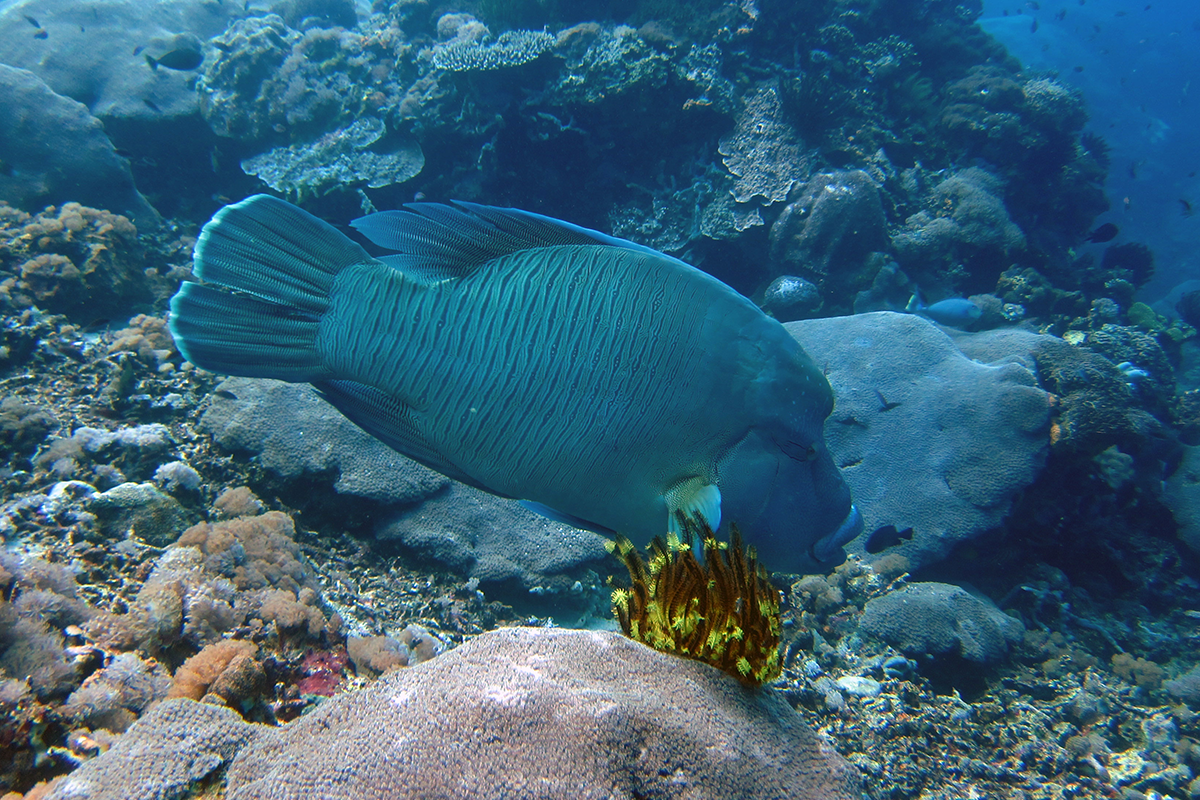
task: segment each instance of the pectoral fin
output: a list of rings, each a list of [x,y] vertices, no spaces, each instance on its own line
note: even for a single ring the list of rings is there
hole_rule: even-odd
[[[668,507],[668,532],[682,536],[683,531],[678,518],[678,512],[682,512],[686,517],[702,519],[714,532],[719,526],[721,521],[721,494],[717,486],[699,477],[692,477],[678,484],[663,495]]]

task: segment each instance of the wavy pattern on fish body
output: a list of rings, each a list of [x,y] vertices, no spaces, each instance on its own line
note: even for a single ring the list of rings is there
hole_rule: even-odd
[[[712,416],[725,400],[721,384],[710,372],[713,351],[721,349],[703,309],[724,303],[736,308],[740,300],[721,284],[667,258],[605,246],[557,246],[525,251],[496,260],[470,276],[429,286],[419,285],[380,265],[358,266],[339,275],[332,312],[323,328],[324,351],[336,372],[400,397],[418,413],[423,434],[455,465],[492,490],[513,496],[569,495],[563,501],[595,504],[598,484],[609,488],[601,502],[612,503],[616,494],[640,491],[643,496],[629,501],[647,513],[660,511],[658,498],[645,496],[645,486],[664,488],[683,474],[711,473],[712,463],[703,461],[720,443],[709,427],[701,439],[695,415]],[[697,463],[681,463],[676,453],[702,453]]]

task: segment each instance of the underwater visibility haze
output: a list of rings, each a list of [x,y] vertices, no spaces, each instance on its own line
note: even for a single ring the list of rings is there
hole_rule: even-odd
[[[1173,798],[1200,798],[1200,318],[1194,106],[1200,13],[1183,0],[698,0],[0,0],[0,798],[636,798]]]

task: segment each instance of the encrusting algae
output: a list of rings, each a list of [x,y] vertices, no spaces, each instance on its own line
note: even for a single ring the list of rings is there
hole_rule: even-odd
[[[625,635],[660,651],[703,662],[727,672],[748,686],[759,686],[781,675],[779,594],[771,584],[767,571],[758,564],[755,549],[744,549],[739,531],[733,526],[731,544],[719,543],[712,529],[702,520],[679,515],[684,536],[657,537],[651,542],[648,562],[628,539],[619,536],[608,546],[629,568],[631,587],[614,589],[612,596],[614,611]],[[697,559],[691,545],[695,536],[703,545],[704,564]]]

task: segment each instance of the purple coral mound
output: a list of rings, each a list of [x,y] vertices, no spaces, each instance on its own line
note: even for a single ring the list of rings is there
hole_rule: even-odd
[[[417,667],[390,672],[368,689],[337,697],[285,728],[266,730],[236,757],[228,772],[227,800],[310,798],[345,800],[364,798],[631,798],[635,797],[848,799],[855,796],[849,769],[776,693],[746,689],[730,677],[704,665],[660,653],[613,633],[518,628],[493,631]]]

